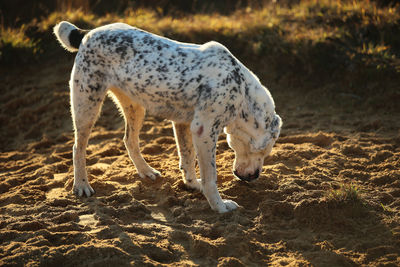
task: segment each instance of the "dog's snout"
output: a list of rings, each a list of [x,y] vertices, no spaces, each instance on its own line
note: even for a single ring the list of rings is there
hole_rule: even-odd
[[[244,181],[250,181],[254,180],[258,178],[260,174],[260,170],[258,169],[252,174],[248,175],[244,176],[245,175],[240,175],[237,170],[234,171],[234,175]]]

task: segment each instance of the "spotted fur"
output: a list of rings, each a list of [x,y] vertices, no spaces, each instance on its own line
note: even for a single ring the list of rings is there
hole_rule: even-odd
[[[177,42],[121,23],[111,24],[86,32],[67,22],[62,22],[53,29],[59,41],[68,51],[78,51],[75,60],[70,80],[72,116],[75,130],[75,142],[73,150],[74,176],[74,192],[78,195],[92,195],[94,191],[88,181],[85,162],[86,148],[90,132],[97,117],[105,96],[109,92],[123,113],[125,121],[125,134],[124,141],[130,157],[137,169],[140,176],[154,179],[161,174],[149,166],[140,153],[138,137],[145,113],[173,121],[175,138],[177,142],[184,182],[188,187],[201,190],[207,199],[212,209],[222,213],[239,207],[234,201],[221,199],[216,183],[217,177],[215,159],[217,138],[224,128],[228,136],[228,143],[235,151],[235,175],[244,180],[251,180],[257,178],[261,172],[264,158],[271,150],[280,133],[281,119],[275,112],[274,102],[268,90],[262,86],[257,77],[232,55],[227,48],[216,42],[211,42],[201,45]],[[200,169],[200,179],[196,179],[195,166],[196,155]]]

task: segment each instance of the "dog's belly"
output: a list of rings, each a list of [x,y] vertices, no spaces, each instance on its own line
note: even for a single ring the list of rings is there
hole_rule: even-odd
[[[129,92],[128,94],[132,101],[139,104],[145,108],[148,115],[159,117],[165,119],[171,120],[177,122],[191,122],[193,118],[195,106],[193,99],[189,99],[187,94],[181,94],[174,92],[162,91],[158,89],[151,88],[147,88],[144,90],[138,90],[132,87],[124,90]]]
[[[170,120],[181,123],[187,122],[191,122],[193,118],[194,113],[193,109],[183,109],[178,107],[174,107],[174,106],[168,103],[165,105],[156,106],[154,105],[149,105],[145,106],[145,108],[148,114],[152,116],[160,117],[161,118]]]

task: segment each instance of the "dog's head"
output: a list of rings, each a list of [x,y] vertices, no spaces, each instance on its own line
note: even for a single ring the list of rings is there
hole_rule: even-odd
[[[228,127],[224,130],[227,134],[227,140],[230,147],[235,151],[234,174],[242,180],[250,181],[258,178],[262,171],[263,164],[265,157],[269,155],[275,143],[279,136],[282,124],[280,116],[274,113],[265,121],[265,125],[260,125],[255,120],[251,123],[247,123],[247,125],[254,125],[251,127],[243,127],[239,126],[235,127]]]

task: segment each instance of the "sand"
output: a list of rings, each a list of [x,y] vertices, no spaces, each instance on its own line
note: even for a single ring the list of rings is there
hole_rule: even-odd
[[[123,143],[123,120],[112,102],[107,100],[91,137],[87,155],[88,174],[96,194],[89,198],[78,198],[71,193],[73,178],[72,154],[73,136],[69,107],[69,94],[67,83],[72,63],[54,61],[7,72],[1,78],[0,113],[0,265],[33,266],[154,266],[264,266],[268,265],[297,266],[346,266],[365,265],[399,266],[400,261],[400,142],[398,115],[357,109],[358,99],[351,95],[342,94],[334,97],[332,101],[349,103],[347,108],[324,105],[312,105],[320,96],[318,89],[305,94],[288,89],[270,88],[284,122],[281,137],[265,162],[262,176],[256,182],[248,183],[235,179],[232,173],[233,152],[228,146],[224,135],[219,138],[217,153],[218,184],[222,197],[236,201],[241,207],[234,212],[219,214],[211,210],[204,196],[200,193],[186,189],[182,181],[171,123],[157,118],[147,117],[141,133],[141,145],[144,158],[163,175],[155,181],[140,178],[129,158]],[[342,196],[343,188],[353,189],[352,194]]]

